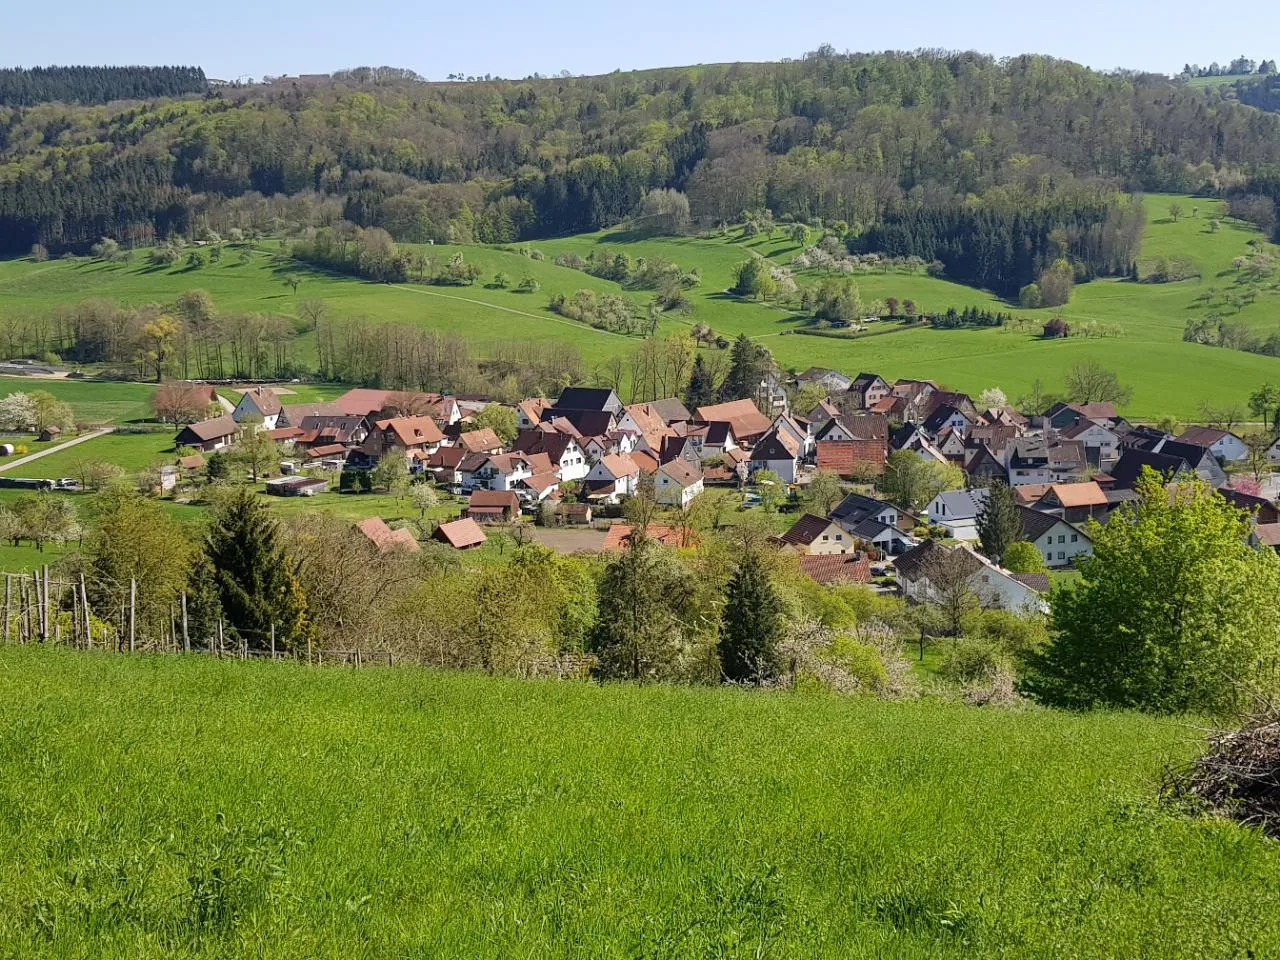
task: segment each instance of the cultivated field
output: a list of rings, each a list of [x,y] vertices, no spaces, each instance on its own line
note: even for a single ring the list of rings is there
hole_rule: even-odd
[[[633,957],[1153,958],[1273,957],[1280,949],[1280,845],[1228,823],[1191,820],[1153,801],[1162,763],[1187,756],[1193,731],[1181,723],[1126,715],[992,712],[931,702],[893,703],[723,691],[522,682],[400,668],[362,671],[10,647],[0,651],[0,951],[15,957],[586,957]]]

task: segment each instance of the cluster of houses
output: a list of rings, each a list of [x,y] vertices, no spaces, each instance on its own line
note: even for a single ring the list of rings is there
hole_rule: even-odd
[[[992,482],[1006,482],[1017,494],[1025,539],[1036,546],[1049,568],[1065,568],[1093,550],[1084,523],[1103,520],[1129,499],[1144,468],[1151,467],[1171,480],[1196,475],[1257,516],[1257,541],[1280,545],[1280,515],[1269,501],[1228,489],[1225,467],[1249,454],[1243,440],[1229,431],[1194,426],[1177,436],[1125,421],[1109,403],[1058,403],[1042,413],[1027,415],[1009,406],[983,409],[969,397],[928,380],[887,380],[868,372],[852,377],[816,367],[798,376],[798,385],[820,385],[828,394],[811,411],[792,411],[769,394],[767,414],[750,398],[689,409],[676,398],[624,405],[611,388],[569,387],[557,399],[529,398],[514,406],[518,435],[509,443],[472,420],[490,401],[485,398],[356,388],[327,403],[283,404],[270,387],[247,390],[232,413],[184,427],[176,442],[207,454],[230,446],[247,427],[264,430],[302,463],[329,469],[366,470],[386,456],[403,456],[411,473],[424,474],[469,500],[461,518],[441,528],[440,538],[461,550],[484,542],[483,525],[509,521],[551,503],[565,523],[590,522],[593,508],[617,503],[649,484],[659,504],[685,508],[711,484],[750,484],[765,470],[789,487],[804,487],[818,470],[866,484],[883,475],[895,450],[959,467],[966,476],[966,489],[944,493],[916,513],[866,494],[850,493],[825,516],[804,515],[778,541],[781,548],[799,554],[802,567],[821,583],[868,582],[873,559],[892,558],[904,594],[925,600],[936,551],[964,551],[979,594],[1011,608],[1035,607],[1048,586],[1044,575],[1012,575],[976,552],[977,520]],[[302,496],[319,489],[315,478],[281,477],[278,492]],[[373,524],[366,535],[379,545],[393,541]],[[958,546],[940,545],[938,531]]]

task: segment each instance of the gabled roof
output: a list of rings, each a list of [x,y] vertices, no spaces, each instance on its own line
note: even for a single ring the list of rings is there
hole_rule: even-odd
[[[813,580],[824,585],[851,583],[865,584],[871,581],[871,569],[869,559],[855,554],[844,554],[840,555],[806,555],[799,558],[800,569]]]
[[[518,513],[520,505],[519,499],[515,493],[509,490],[505,491],[477,490],[471,493],[468,503],[468,509],[481,508],[513,509]]]
[[[607,412],[613,404],[618,404],[618,399],[613,389],[601,388],[567,387],[562,392],[554,404],[556,408],[565,410]]]
[[[688,487],[702,480],[703,476],[701,468],[687,460],[680,458],[667,462],[659,467],[659,472],[668,477],[682,487]]]
[[[1020,485],[1013,487],[1016,498],[1021,505],[1029,505],[1039,501],[1053,485],[1049,483],[1037,483]]]
[[[336,403],[328,402],[312,402],[310,403],[284,404],[280,409],[281,414],[291,425],[299,426],[304,418],[310,416],[339,416],[343,413]]]
[[[1063,508],[1074,508],[1104,506],[1107,502],[1105,493],[1097,483],[1091,480],[1086,482],[1076,483],[1052,484],[1042,499],[1056,500]]]
[[[650,474],[656,472],[659,468],[660,464],[658,459],[648,452],[639,450],[633,450],[628,454],[642,473]]]
[[[956,407],[949,404],[943,403],[934,408],[922,425],[927,432],[936,433],[954,416],[960,416],[968,420],[968,416]]]
[[[513,451],[525,453],[545,453],[557,466],[568,448],[577,443],[575,437],[564,433],[542,431],[534,429],[521,432],[513,445]]]
[[[437,539],[442,539],[455,549],[464,549],[481,545],[486,542],[486,536],[475,520],[468,517],[440,525],[437,529],[435,535]]]
[[[657,541],[668,547],[677,548],[695,546],[698,541],[696,532],[654,523],[650,523],[646,528],[648,537]],[[605,540],[601,548],[602,552],[620,552],[628,546],[635,527],[628,523],[614,523],[608,529]]]
[[[789,460],[795,461],[800,453],[800,446],[791,434],[783,430],[774,429],[756,443],[751,452],[751,460],[765,462]]]
[[[382,518],[374,516],[361,521],[355,524],[355,529],[362,534],[381,552],[397,549],[413,552],[419,552],[419,544],[408,529],[391,530]]]
[[[598,462],[616,479],[638,475],[639,469],[634,460],[627,454],[607,454]]]
[[[401,446],[408,447],[426,444],[438,444],[444,440],[444,436],[433,419],[428,416],[411,416],[377,421],[376,426],[381,431],[392,430]]]
[[[1160,455],[1182,458],[1191,467],[1198,467],[1206,457],[1212,457],[1211,453],[1206,446],[1202,446],[1175,440],[1168,440],[1160,448]]]
[[[540,494],[549,489],[558,486],[561,481],[557,474],[553,472],[541,472],[522,479],[517,482],[517,486],[524,486]]]
[[[1027,541],[1034,541],[1058,525],[1067,523],[1057,516],[1039,511],[1028,507],[1019,506],[1019,513],[1022,520],[1023,536]]]
[[[946,507],[943,516],[947,519],[972,519],[977,517],[981,511],[989,494],[989,489],[983,489],[948,491],[939,494],[931,504],[937,503]]]
[[[1132,489],[1145,467],[1150,467],[1168,480],[1180,473],[1191,469],[1186,460],[1181,457],[1135,449],[1126,449],[1110,472],[1115,481],[1114,489]]]
[[[625,411],[635,422],[641,433],[657,432],[664,431],[666,426],[665,420],[651,404],[645,403],[637,403],[626,406]]]
[[[356,388],[347,392],[333,401],[333,405],[344,415],[364,417],[372,413],[382,410],[388,399],[395,391],[378,389]]]
[[[239,430],[238,425],[230,415],[224,415],[212,419],[201,421],[187,425],[179,434],[179,439],[188,432],[202,442],[207,442],[233,435]]]
[[[834,521],[827,518],[806,513],[795,522],[790,529],[778,538],[783,543],[800,546],[808,546],[815,542],[822,533],[834,525]]]
[[[698,408],[695,415],[699,421],[711,424],[718,423],[729,423],[736,438],[745,439],[761,436],[771,428],[771,421],[763,415],[751,399],[743,399]]]
[[[908,551],[897,558],[894,564],[900,578],[911,581],[915,581],[929,575],[948,564],[956,564],[962,575],[971,575],[984,567],[982,561],[970,551],[959,548],[949,549],[930,539]]]
[[[666,424],[691,420],[692,415],[685,405],[677,398],[672,397],[653,401],[649,404],[659,415]]]
[[[831,511],[830,516],[834,519],[855,523],[865,518],[875,516],[886,510],[899,511],[893,504],[860,494],[850,493]]]
[[[491,428],[483,428],[478,430],[462,433],[458,436],[458,445],[471,452],[480,452],[501,449],[503,445],[501,440]]]
[[[821,440],[838,427],[854,439],[887,439],[889,435],[889,424],[886,416],[868,413],[860,416],[837,416],[827,421],[815,436],[815,440]]]
[[[538,398],[528,398],[519,402],[517,406],[518,411],[524,415],[526,419],[533,423],[538,423],[541,419],[542,412],[551,405],[551,401],[540,397]]]
[[[193,454],[179,458],[178,465],[184,469],[189,470],[196,470],[202,468],[206,465],[206,459],[200,454]]]
[[[306,457],[316,459],[340,455],[346,455],[348,451],[347,447],[340,443],[334,443],[313,447],[306,452]]]
[[[304,435],[302,429],[298,427],[285,427],[264,431],[263,434],[273,441],[277,442],[299,438]]]
[[[1268,546],[1273,548],[1280,549],[1280,523],[1259,523],[1254,526],[1253,532],[1255,536],[1262,545]]]
[[[258,386],[245,391],[242,395],[243,400],[260,413],[264,418],[279,414],[281,407],[281,403],[274,390],[269,387]]]
[[[455,469],[461,464],[468,454],[462,447],[442,446],[430,454],[425,462],[428,469]]]
[[[562,421],[572,425],[573,429],[581,436],[599,436],[607,434],[614,427],[614,414],[606,411],[571,409],[554,406],[542,411],[542,422],[557,425]],[[563,429],[560,425],[556,429]]]
[[[1179,443],[1208,448],[1226,437],[1235,435],[1227,431],[1210,427],[1197,426],[1188,428],[1176,438]]]
[[[853,380],[849,389],[853,391],[865,392],[866,389],[878,383],[888,389],[889,383],[877,374],[866,372],[860,372]]]
[[[1068,439],[1077,440],[1092,430],[1100,430],[1113,436],[1116,435],[1110,428],[1087,419],[1083,419],[1075,425],[1062,432],[1062,436]]]
[[[1040,594],[1048,594],[1051,589],[1051,581],[1048,573],[1038,572],[1040,573],[1013,573],[1011,578]]]

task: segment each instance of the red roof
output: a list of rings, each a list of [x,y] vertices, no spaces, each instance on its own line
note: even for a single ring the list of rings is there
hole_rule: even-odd
[[[698,420],[705,423],[729,423],[735,437],[741,440],[747,440],[761,436],[771,428],[771,421],[761,413],[754,403],[749,398],[724,403],[699,407],[695,414]]]
[[[650,523],[646,529],[649,537],[669,547],[677,548],[696,545],[697,539],[696,533],[658,524]],[[630,542],[634,526],[626,523],[616,523],[609,527],[605,540],[601,548],[603,552],[622,552]]]
[[[344,445],[340,444],[330,444],[312,448],[308,450],[306,455],[310,458],[320,458],[341,455],[345,455],[348,451]]]
[[[519,499],[513,491],[499,491],[477,490],[471,493],[468,503],[468,510],[473,511],[478,508],[487,510],[492,509],[500,510],[509,509],[519,512]]]
[[[377,421],[376,425],[379,430],[384,431],[389,430],[393,431],[399,444],[406,448],[423,445],[438,444],[445,439],[434,420],[427,416],[408,416]]]
[[[874,440],[821,441],[816,444],[817,456],[817,469],[831,472],[843,477],[868,476],[878,476],[884,473],[888,447],[884,440]]]
[[[435,537],[442,540],[456,549],[466,549],[480,546],[486,542],[486,536],[483,531],[475,521],[469,518],[463,518],[458,520],[442,524],[436,530]]]
[[[355,528],[368,539],[383,553],[393,549],[401,549],[411,552],[418,552],[419,546],[409,529],[392,529],[379,517],[371,517],[356,523]]]
[[[487,452],[501,450],[503,446],[502,441],[491,428],[483,428],[478,430],[462,433],[458,436],[458,445],[471,452]]]
[[[871,579],[870,561],[865,558],[852,554],[842,555],[807,555],[799,558],[801,570],[818,583],[826,585],[845,583],[869,583]]]

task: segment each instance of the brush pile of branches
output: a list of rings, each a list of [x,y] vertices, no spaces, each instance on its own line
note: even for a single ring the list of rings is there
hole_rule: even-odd
[[[1271,836],[1280,838],[1280,705],[1273,705],[1251,718],[1242,728],[1213,734],[1209,739],[1209,747],[1205,754],[1180,771],[1173,772],[1166,778],[1165,793],[1172,798],[1197,803],[1220,815],[1227,816],[1247,825],[1259,827]]]

